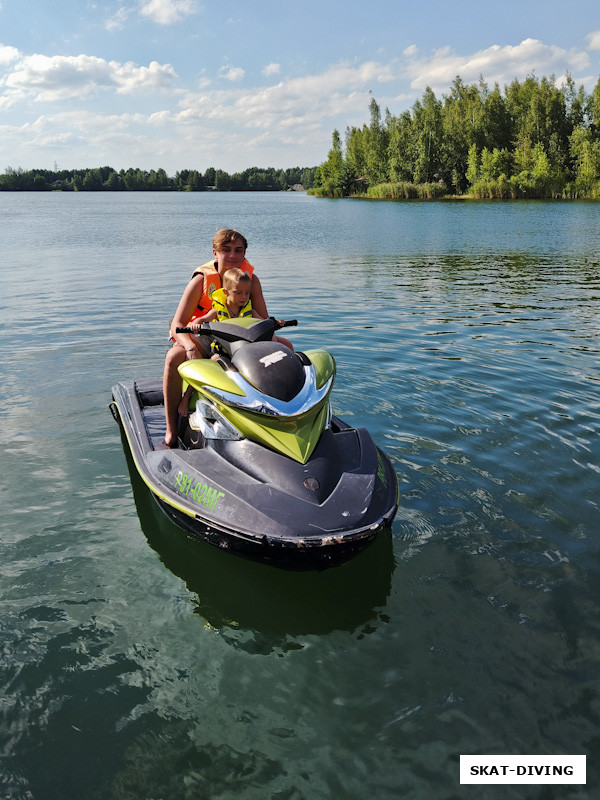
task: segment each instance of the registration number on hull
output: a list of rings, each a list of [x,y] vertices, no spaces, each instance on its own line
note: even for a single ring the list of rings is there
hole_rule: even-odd
[[[175,480],[175,488],[182,494],[190,497],[199,504],[211,510],[215,510],[219,501],[225,497],[225,493],[218,490],[205,483],[201,480],[195,480],[195,477],[179,471]]]

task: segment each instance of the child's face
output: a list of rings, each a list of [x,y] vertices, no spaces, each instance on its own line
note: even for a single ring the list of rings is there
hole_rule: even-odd
[[[224,290],[226,297],[226,303],[229,309],[233,308],[238,311],[247,303],[250,297],[250,287],[247,281],[238,283],[233,289]]]

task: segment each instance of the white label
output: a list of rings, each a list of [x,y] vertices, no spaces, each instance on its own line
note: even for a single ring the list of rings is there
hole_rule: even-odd
[[[460,755],[460,784],[586,784],[586,755],[547,756],[533,755],[510,755],[506,756],[490,755]]]
[[[278,362],[288,356],[282,351],[278,351],[264,357],[258,360],[266,367]]]

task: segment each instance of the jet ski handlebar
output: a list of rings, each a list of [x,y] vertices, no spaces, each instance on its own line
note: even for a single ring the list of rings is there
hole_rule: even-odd
[[[196,330],[189,327],[176,327],[176,333],[188,333],[203,336],[201,335],[208,336],[214,335],[215,331],[211,326],[211,323],[204,323]],[[273,317],[268,318],[273,323],[275,331],[285,327],[290,327],[299,325],[297,319],[279,321]]]

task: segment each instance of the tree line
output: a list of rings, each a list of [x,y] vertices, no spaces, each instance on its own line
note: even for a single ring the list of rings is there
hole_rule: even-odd
[[[196,170],[180,170],[172,178],[162,169],[147,171],[133,168],[117,171],[110,166],[89,169],[73,170],[56,170],[34,169],[26,171],[20,168],[7,167],[4,173],[0,175],[0,191],[204,191],[208,190],[227,191],[283,191],[302,186],[305,190],[314,186],[317,167],[280,169],[254,167],[231,175],[221,170],[209,168],[203,173]]]
[[[486,198],[600,198],[600,80],[589,94],[568,75],[561,86],[557,86],[554,76],[538,78],[532,75],[521,81],[515,80],[501,91],[497,84],[491,90],[482,78],[475,84],[467,85],[457,75],[449,92],[439,100],[429,87],[410,109],[394,117],[387,108],[383,116],[375,97],[370,100],[370,124],[346,129],[344,144],[338,130],[334,130],[328,158],[319,168],[314,194],[332,197],[359,195],[387,198],[433,198],[454,195]]]

